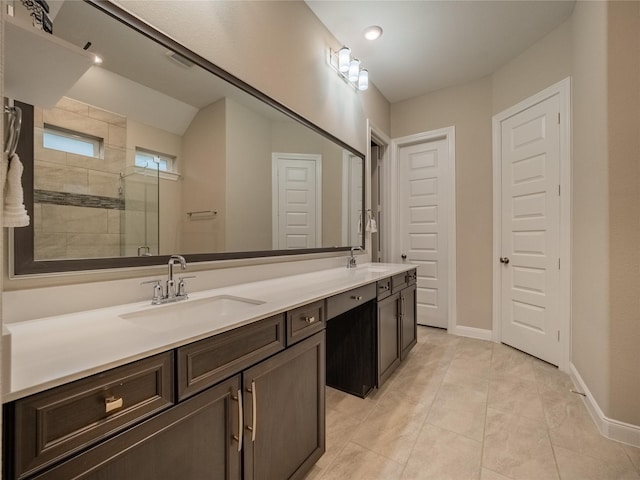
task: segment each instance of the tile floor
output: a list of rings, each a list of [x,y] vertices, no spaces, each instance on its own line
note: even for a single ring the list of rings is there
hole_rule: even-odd
[[[580,397],[569,391],[573,386],[568,376],[547,364],[504,345],[449,335],[443,330],[418,327],[418,342],[406,360],[381,389],[366,399],[360,399],[327,387],[327,434],[326,451],[305,480],[378,480],[415,479],[536,480],[557,479],[593,480],[640,479],[640,450],[607,439],[599,434]]]

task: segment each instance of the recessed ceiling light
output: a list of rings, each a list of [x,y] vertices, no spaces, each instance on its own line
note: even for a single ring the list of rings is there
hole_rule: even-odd
[[[99,65],[103,63],[103,61],[101,57],[97,55],[95,55],[94,58],[94,64]]]
[[[366,28],[364,32],[364,35],[367,40],[375,40],[379,38],[382,34],[383,33],[383,29],[379,26],[375,25],[376,26],[371,26]]]

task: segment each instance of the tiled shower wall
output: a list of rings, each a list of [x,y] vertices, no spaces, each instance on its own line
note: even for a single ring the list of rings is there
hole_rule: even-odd
[[[53,109],[35,108],[34,169],[34,228],[35,256],[36,260],[120,256],[121,240],[120,214],[125,205],[119,195],[120,172],[124,170],[126,161],[126,118],[67,98],[62,98]],[[44,124],[53,125],[104,139],[104,159],[99,159],[43,148],[42,140]]]

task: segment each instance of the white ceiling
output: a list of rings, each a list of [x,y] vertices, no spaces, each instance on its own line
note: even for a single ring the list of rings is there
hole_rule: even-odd
[[[370,80],[392,104],[449,86],[463,84],[494,72],[563,22],[571,15],[575,1],[551,0],[472,1],[398,0],[304,0],[320,20],[338,40],[352,49],[352,54],[360,59],[364,67],[368,69]],[[380,25],[384,31],[382,37],[374,42],[364,39],[363,30],[370,25]]]

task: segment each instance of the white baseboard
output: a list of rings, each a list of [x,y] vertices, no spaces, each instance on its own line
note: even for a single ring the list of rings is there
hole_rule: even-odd
[[[618,421],[610,418],[605,415],[586,385],[573,363],[570,363],[570,375],[575,385],[586,395],[583,399],[587,409],[601,434],[606,437],[635,447],[640,447],[640,426]]]
[[[453,332],[449,331],[451,333],[460,336],[468,337],[478,339],[492,341],[492,330],[482,329],[478,328],[459,325],[456,325]]]

